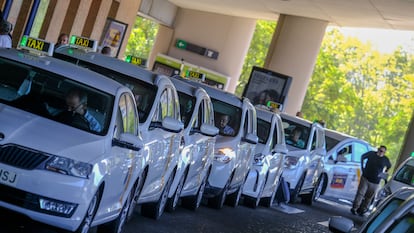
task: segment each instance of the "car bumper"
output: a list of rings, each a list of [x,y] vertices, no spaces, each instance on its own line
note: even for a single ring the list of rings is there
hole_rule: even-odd
[[[242,193],[243,195],[256,198],[257,197],[259,197],[260,193],[260,189],[265,181],[266,177],[266,171],[264,171],[263,166],[253,166],[254,168],[249,171],[248,175],[243,187],[243,191]]]
[[[1,164],[1,168],[13,172],[17,174],[17,180],[14,186],[2,184],[0,186],[0,206],[10,210],[24,215],[36,221],[67,230],[73,231],[77,229],[84,217],[89,203],[98,188],[92,184],[93,178],[87,179],[78,178],[41,170],[24,170]],[[47,201],[61,207],[66,206],[72,206],[73,210],[66,213],[55,211],[51,211],[50,205],[46,205],[44,201]],[[60,208],[52,208],[56,210]]]

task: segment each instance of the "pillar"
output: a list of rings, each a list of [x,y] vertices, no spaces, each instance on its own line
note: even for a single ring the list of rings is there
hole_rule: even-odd
[[[325,32],[328,22],[321,20],[295,16],[285,15],[280,15],[274,35],[266,58],[264,67],[273,71],[287,75],[292,76],[292,81],[285,105],[285,111],[290,114],[294,114],[301,109],[301,108],[314,67]]]

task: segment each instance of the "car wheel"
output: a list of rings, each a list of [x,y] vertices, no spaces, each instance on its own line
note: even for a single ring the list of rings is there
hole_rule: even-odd
[[[175,211],[178,205],[178,203],[180,199],[181,194],[184,184],[187,172],[185,172],[180,179],[176,189],[172,197],[168,199],[166,207],[167,212],[171,212]]]
[[[224,205],[224,204],[226,197],[228,187],[230,184],[231,179],[230,177],[226,184],[217,196],[213,197],[208,199],[208,206],[209,206],[216,209],[221,209]]]
[[[89,205],[85,216],[77,231],[75,232],[80,233],[88,233],[91,227],[92,222],[96,213],[98,209],[100,198],[101,191],[98,191],[91,200],[90,204]]]
[[[128,216],[130,212],[130,209],[132,206],[133,200],[135,196],[135,188],[133,188],[130,192],[117,218],[114,220],[108,223],[99,226],[98,232],[101,233],[122,233],[124,229],[124,227],[128,219]]]
[[[158,220],[161,216],[164,211],[167,202],[169,190],[171,186],[173,179],[173,174],[171,174],[164,188],[158,201],[154,203],[148,203],[142,204],[141,210],[141,214],[146,217],[149,217]]]
[[[244,205],[250,207],[254,209],[259,205],[263,191],[265,186],[265,182],[263,182],[258,193],[257,197],[254,197],[244,196]]]
[[[127,222],[128,222],[132,219],[135,209],[136,206],[143,187],[146,175],[145,175],[138,179],[138,180],[135,186],[135,189],[133,197],[131,202],[130,205],[127,217]]]
[[[324,174],[322,174],[319,178],[316,187],[314,187],[311,193],[302,195],[301,197],[301,201],[303,204],[312,205],[314,201],[318,199],[322,193],[324,188],[325,183],[324,185],[326,179]]]
[[[198,209],[201,203],[203,196],[209,173],[207,173],[204,178],[200,186],[196,195],[195,196],[187,197],[182,198],[182,206],[189,209],[194,210]]]
[[[231,194],[226,197],[226,204],[232,207],[237,207],[239,203],[241,196],[243,187],[243,183],[237,190],[237,191]]]
[[[298,201],[299,197],[299,193],[301,189],[304,182],[305,177],[306,173],[304,174],[303,174],[296,186],[295,188],[290,195],[290,203],[294,203]]]

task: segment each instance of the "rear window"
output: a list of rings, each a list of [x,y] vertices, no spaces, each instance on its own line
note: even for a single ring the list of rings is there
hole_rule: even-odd
[[[87,131],[97,134],[103,135],[107,132],[113,107],[114,96],[68,78],[40,69],[5,59],[0,58],[0,69],[2,73],[0,77],[0,102],[40,116],[44,117]],[[88,118],[91,117],[96,120],[93,124],[89,124],[83,117],[79,117],[76,113],[76,108],[81,108],[88,112]],[[81,97],[75,106],[69,107],[68,98],[73,93]]]

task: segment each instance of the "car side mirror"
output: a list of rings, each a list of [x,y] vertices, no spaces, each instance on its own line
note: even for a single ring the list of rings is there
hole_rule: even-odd
[[[218,135],[219,131],[219,129],[213,125],[204,123],[205,124],[202,124],[200,128],[200,132],[204,135],[214,137],[214,136]]]
[[[338,233],[346,233],[351,232],[354,227],[354,225],[353,221],[347,218],[340,216],[334,216],[330,217],[328,225],[331,232]]]
[[[173,133],[178,133],[182,131],[184,128],[184,124],[180,121],[171,117],[165,117],[162,122],[162,128],[168,131],[175,132]]]
[[[256,144],[258,143],[258,139],[257,135],[249,133],[247,133],[243,140],[244,141],[252,144]]]

